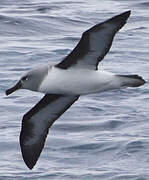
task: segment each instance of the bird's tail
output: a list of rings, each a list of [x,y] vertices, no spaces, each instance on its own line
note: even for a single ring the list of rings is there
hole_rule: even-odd
[[[119,79],[122,87],[137,87],[142,86],[145,82],[145,81],[141,76],[135,75],[117,75],[117,76]]]

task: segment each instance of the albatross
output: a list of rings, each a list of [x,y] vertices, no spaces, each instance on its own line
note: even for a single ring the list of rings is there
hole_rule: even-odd
[[[145,80],[140,76],[135,74],[129,75],[119,75],[108,72],[101,71],[98,67],[99,62],[103,60],[104,56],[108,53],[112,44],[113,39],[116,33],[123,27],[127,20],[130,15],[131,11],[126,11],[94,26],[83,33],[80,40],[76,46],[61,62],[54,64],[47,64],[38,68],[33,69],[23,75],[20,79],[16,85],[11,88],[6,90],[6,95],[8,95],[19,89],[25,89],[40,92],[45,94],[43,98],[29,111],[23,116],[22,122],[22,126],[20,136],[20,143],[22,155],[24,161],[29,169],[32,169],[36,163],[41,153],[44,146],[45,142],[49,129],[56,120],[82,95],[90,94],[94,93],[98,93],[109,90],[119,89],[125,87],[138,87],[144,84]]]

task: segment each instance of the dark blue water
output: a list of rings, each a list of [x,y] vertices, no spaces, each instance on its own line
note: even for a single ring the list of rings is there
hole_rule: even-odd
[[[21,90],[8,97],[4,95],[5,90],[13,85],[23,73],[32,68],[51,61],[59,61],[75,47],[81,35],[81,33],[95,24],[124,11],[131,9],[132,14],[124,28],[117,34],[110,52],[100,66],[100,68],[111,72],[123,74],[141,74],[148,82],[149,60],[149,2],[146,0],[122,0],[118,1],[114,0],[95,0],[89,1],[81,0],[77,1],[73,0],[13,0],[15,1],[7,0],[0,2],[0,118],[0,179],[16,180],[33,179],[45,180],[49,179],[54,180],[139,180],[149,180],[149,114],[148,110],[149,104],[149,96],[148,83],[140,88],[119,90],[87,96],[83,96],[60,118],[56,122],[51,129],[44,149],[35,168],[31,171],[26,167],[22,159],[19,144],[19,136],[22,116],[44,95]]]

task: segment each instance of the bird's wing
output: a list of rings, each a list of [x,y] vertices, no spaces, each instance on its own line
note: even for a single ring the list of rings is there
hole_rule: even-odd
[[[49,128],[55,121],[55,120],[63,114],[79,97],[80,96],[68,96],[51,94],[47,94],[36,105],[28,112],[24,115],[22,123],[22,127],[20,135],[20,144],[23,158],[27,166],[31,169],[33,168],[37,161],[44,146],[45,142],[48,132]]]
[[[126,23],[126,21],[130,15],[131,11],[127,11],[103,22],[94,26],[90,29],[84,32],[79,42],[72,52],[58,64],[55,66],[64,69],[66,69],[73,66],[77,66],[77,68],[84,68],[93,69],[97,70],[98,63],[102,60],[109,50],[112,44],[112,43],[114,36],[119,29]]]

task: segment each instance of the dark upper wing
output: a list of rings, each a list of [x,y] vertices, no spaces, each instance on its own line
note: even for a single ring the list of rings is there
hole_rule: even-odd
[[[113,39],[115,34],[126,22],[131,12],[127,11],[108,20],[94,26],[90,29],[84,32],[79,42],[72,52],[62,61],[58,64],[56,66],[63,69],[66,69],[75,65],[75,66],[79,67],[84,68],[94,69],[97,70],[98,63],[101,61],[109,50],[112,44]]]
[[[37,161],[44,146],[46,137],[47,137],[48,132],[49,128],[55,121],[58,118],[79,98],[79,96],[67,96],[59,95],[47,94],[42,98],[40,102],[35,105],[31,110],[24,115],[22,123],[22,127],[20,135],[20,142],[22,154],[24,160],[27,166],[31,169],[33,168]]]

